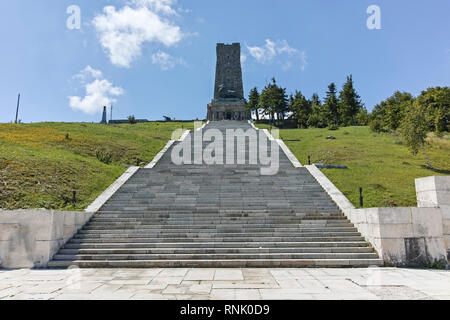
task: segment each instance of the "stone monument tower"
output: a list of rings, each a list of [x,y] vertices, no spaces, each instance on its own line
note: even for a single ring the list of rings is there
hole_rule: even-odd
[[[215,81],[214,98],[208,106],[207,119],[211,121],[228,120],[245,120],[249,119],[246,109],[246,104],[244,98],[241,63],[240,58],[240,43],[234,43],[230,45],[219,43],[217,45],[217,60]]]

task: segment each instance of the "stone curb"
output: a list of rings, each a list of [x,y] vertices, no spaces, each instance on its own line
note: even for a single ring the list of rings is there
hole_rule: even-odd
[[[174,140],[169,140],[167,144],[165,146],[154,158],[146,167],[145,165],[145,169],[152,169],[159,161],[163,156],[176,141]],[[190,130],[185,130],[184,132],[178,141],[181,142],[187,137],[190,132]]]
[[[270,141],[276,141],[279,146],[285,154],[295,168],[299,168],[303,167],[301,163],[299,161],[295,156],[285,144],[283,140],[279,139],[275,139],[269,132],[266,128],[262,130],[264,132]],[[254,126],[254,124],[249,121],[250,125],[257,130],[260,130]]]
[[[167,144],[165,146],[154,158],[147,166],[145,166],[146,169],[150,169],[154,167],[171,146],[175,143],[175,140],[169,140]]]
[[[343,213],[348,217],[350,216],[351,212],[355,208],[351,202],[347,198],[315,165],[307,165],[303,167],[305,167],[322,187],[332,199]]]
[[[129,168],[114,182],[99,196],[85,209],[85,212],[97,212],[112,196],[120,187],[124,184],[138,171],[140,167],[133,166]]]
[[[284,152],[295,168],[298,168],[303,167],[302,165],[296,157],[290,150],[286,145],[283,140],[279,139],[276,139],[276,141]]]
[[[207,126],[206,125],[210,123],[209,119],[204,125],[203,123],[203,126],[199,128],[196,129],[196,131],[198,131],[203,129]]]
[[[187,136],[188,136],[191,131],[190,130],[186,130],[183,134],[178,141],[179,142],[180,142],[184,141]]]

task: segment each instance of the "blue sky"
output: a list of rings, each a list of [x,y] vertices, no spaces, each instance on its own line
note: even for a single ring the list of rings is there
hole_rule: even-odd
[[[369,110],[398,89],[416,94],[430,86],[448,86],[450,82],[450,2],[446,0],[414,1],[398,0],[311,0],[307,1],[293,0],[229,0],[225,1],[207,0],[81,0],[35,1],[27,0],[7,1],[0,1],[0,122],[8,122],[14,119],[17,94],[22,93],[20,117],[24,122],[51,121],[100,121],[103,102],[114,103],[114,118],[125,118],[133,113],[137,118],[160,119],[165,115],[181,119],[205,118],[207,104],[213,95],[216,42],[240,42],[242,47],[244,87],[246,94],[253,87],[261,88],[273,77],[290,92],[299,89],[308,97],[317,92],[322,98],[329,83],[334,82],[341,87],[347,75],[352,74],[358,91]],[[366,22],[370,15],[366,11],[370,5],[378,5],[381,10],[381,30],[368,30]],[[81,10],[81,29],[67,29],[66,22],[70,15],[65,12],[70,5],[77,5]]]

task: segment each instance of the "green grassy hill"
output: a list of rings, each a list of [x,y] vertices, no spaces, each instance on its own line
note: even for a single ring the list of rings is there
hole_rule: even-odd
[[[126,165],[147,164],[164,147],[175,129],[193,129],[193,123],[155,123],[108,125],[81,123],[61,123],[11,124],[0,124],[0,208],[8,209],[29,208],[39,208],[73,210],[80,210],[86,207],[126,170]],[[72,202],[73,190],[76,190],[76,203]]]
[[[422,152],[414,157],[404,145],[396,134],[381,134],[373,132],[367,127],[344,127],[334,132],[327,129],[298,129],[280,130],[281,139],[288,140],[300,139],[300,142],[290,141],[284,141],[302,164],[307,164],[309,154],[313,163],[338,164],[348,165],[348,169],[323,169],[324,174],[344,193],[355,206],[359,207],[359,186],[363,187],[364,199],[364,207],[407,206],[416,206],[415,183],[415,178],[437,175],[450,175],[450,136],[438,138],[432,135],[428,137],[429,144],[426,149],[435,170],[426,169],[426,162]],[[326,136],[335,136],[337,140],[326,140]],[[267,128],[267,125],[257,125],[261,128]]]
[[[158,123],[107,125],[80,123],[44,123],[15,125],[11,124],[0,124],[0,208],[8,209],[27,208],[42,208],[70,210],[80,210],[85,208],[105,189],[126,170],[126,165],[147,164],[163,147],[170,138],[173,130],[182,128],[182,123]],[[280,130],[281,138],[287,140],[301,139],[299,142],[285,141],[288,146],[303,164],[307,164],[307,156],[311,155],[313,163],[346,164],[349,169],[324,169],[323,171],[334,184],[358,207],[358,186],[364,187],[365,207],[384,206],[416,206],[414,179],[425,176],[450,174],[450,136],[439,138],[430,135],[427,150],[431,161],[436,170],[428,170],[422,153],[413,157],[406,147],[402,145],[399,137],[393,134],[381,134],[372,132],[368,127],[348,127],[335,131],[324,129],[302,129]],[[193,123],[184,124],[183,129],[193,129]],[[77,191],[76,202],[72,202],[72,191]],[[328,135],[336,136],[337,140],[325,140]]]

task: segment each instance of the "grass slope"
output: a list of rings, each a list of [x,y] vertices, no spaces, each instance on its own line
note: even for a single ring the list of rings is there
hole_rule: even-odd
[[[300,129],[280,130],[281,139],[288,140],[300,139],[300,142],[284,141],[302,164],[307,164],[308,155],[310,155],[312,163],[340,164],[347,165],[349,169],[323,169],[324,174],[344,193],[355,206],[359,208],[359,186],[363,187],[364,207],[407,206],[417,206],[414,178],[436,175],[450,175],[450,136],[439,138],[430,135],[428,139],[430,143],[426,149],[435,170],[427,169],[423,153],[413,156],[407,148],[401,144],[400,137],[394,134],[380,134],[373,132],[367,127],[346,127],[333,132],[327,129]],[[326,136],[335,136],[337,140],[326,140]],[[267,128],[267,125],[257,125],[261,128]]]
[[[108,125],[81,123],[61,123],[11,124],[0,124],[0,209],[37,208],[76,210],[84,209],[104,190],[126,170],[125,165],[147,164],[160,151],[171,137],[174,129],[193,129],[193,123],[172,123],[155,123]],[[77,191],[76,202],[72,202],[73,189]]]

